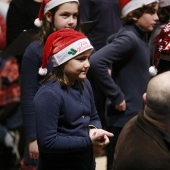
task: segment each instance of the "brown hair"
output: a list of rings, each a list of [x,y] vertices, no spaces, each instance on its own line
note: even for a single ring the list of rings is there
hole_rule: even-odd
[[[136,22],[133,18],[134,18],[134,17],[138,19],[145,13],[154,14],[155,12],[155,7],[158,3],[156,2],[154,2],[147,5],[144,5],[140,8],[138,8],[128,13],[125,17],[121,17],[122,21],[123,21],[128,24],[132,24]]]
[[[42,83],[44,83],[48,81],[50,81],[54,82],[58,81],[62,87],[66,87],[71,85],[70,82],[66,81],[64,75],[64,68],[65,64],[62,64],[62,65],[55,67],[53,67],[52,71],[43,79]],[[82,87],[84,84],[84,80],[81,81]]]

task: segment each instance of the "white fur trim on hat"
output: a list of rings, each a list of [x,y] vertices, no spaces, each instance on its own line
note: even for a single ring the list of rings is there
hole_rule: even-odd
[[[39,12],[38,17],[39,18],[35,19],[34,24],[35,26],[40,27],[41,27],[43,22],[42,23],[42,19],[45,13],[50,10],[57,6],[62,5],[60,4],[71,2],[75,2],[79,4],[78,0],[50,0],[50,1],[46,3],[45,0],[41,3],[41,4]]]
[[[38,18],[34,21],[34,25],[38,27],[41,27],[42,26],[42,22],[44,22]]]
[[[44,14],[51,9],[64,3],[71,2],[77,2],[79,5],[79,1],[77,0],[53,0],[49,1],[46,5],[44,9]]]
[[[149,69],[149,72],[151,76],[153,76],[157,75],[157,68],[156,70],[155,66],[151,66]]]
[[[143,6],[143,5],[147,5],[154,2],[159,2],[159,0],[132,0],[126,4],[122,9],[122,16],[125,16],[130,12],[134,10]]]
[[[38,73],[43,76],[47,74],[47,68],[43,68],[41,67],[40,66],[39,71]]]
[[[75,57],[76,56],[77,56],[85,51],[90,50],[88,49],[93,49],[93,47],[90,43],[90,41],[86,38],[82,38],[84,39],[81,39],[71,44],[63,49],[57,53],[53,55],[53,67],[56,67],[62,64]]]

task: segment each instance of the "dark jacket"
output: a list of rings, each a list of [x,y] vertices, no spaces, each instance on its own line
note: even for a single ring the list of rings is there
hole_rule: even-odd
[[[126,25],[122,27],[116,38],[113,38],[111,42],[93,54],[90,59],[90,64],[91,66],[88,74],[90,74],[92,82],[91,82],[94,89],[97,87],[103,92],[108,99],[107,118],[108,124],[117,127],[124,127],[125,123],[138,113],[143,107],[143,103],[142,96],[146,89],[147,84],[150,78],[149,71],[148,71],[150,64],[150,57],[146,39],[146,33],[142,31],[135,25]],[[124,112],[116,110],[114,107],[116,104],[120,104],[125,99],[127,108]],[[111,77],[108,73],[108,67],[112,66],[112,74]]]
[[[94,170],[93,165],[93,161],[94,161],[92,152],[93,152],[92,142],[89,136],[89,125],[93,125],[97,127],[97,128],[101,128],[101,124],[95,107],[94,102],[92,91],[90,84],[87,79],[85,80],[84,89],[80,83],[77,83],[72,86],[64,87],[66,88],[60,86],[59,82],[43,84],[38,91],[34,98],[36,114],[37,136],[37,140],[39,147],[39,151],[40,153],[38,170],[64,169],[79,170]]]
[[[121,25],[120,15],[120,11],[119,4],[118,0],[79,0],[80,4],[80,16],[82,21],[97,21],[97,23],[87,36],[90,40],[95,49],[95,50],[99,50],[101,48],[106,45],[106,40],[111,34],[116,33],[119,29]]]
[[[12,0],[10,3],[7,15],[7,45],[9,45],[22,31],[31,29],[37,27],[34,25],[34,21],[38,16],[38,14],[41,3],[36,2],[32,0]]]
[[[42,61],[43,48],[44,46],[43,45],[39,45],[39,42],[38,41],[34,41],[27,47],[23,57],[22,65],[21,70],[21,105],[23,117],[25,132],[26,137],[29,141],[30,140],[36,139],[36,132],[35,113],[34,105],[33,101],[34,97],[40,86],[40,81],[45,77],[38,74],[38,71],[41,65]],[[52,70],[53,67],[51,62],[50,62],[47,68],[48,70],[48,72]]]
[[[140,113],[139,116],[136,116],[127,123],[120,134],[117,143],[114,158],[115,156],[114,163],[114,170],[170,170],[170,135],[167,134],[159,129],[154,125],[148,121],[144,118],[143,113]]]

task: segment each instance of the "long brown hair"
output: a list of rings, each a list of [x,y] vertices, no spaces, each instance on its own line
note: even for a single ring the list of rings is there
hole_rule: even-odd
[[[58,81],[62,87],[66,87],[71,85],[70,82],[67,81],[64,76],[64,69],[65,63],[61,65],[56,67],[53,67],[52,71],[40,82],[43,83],[50,81],[54,82]],[[81,82],[81,85],[84,86],[84,80],[82,80],[78,82]]]

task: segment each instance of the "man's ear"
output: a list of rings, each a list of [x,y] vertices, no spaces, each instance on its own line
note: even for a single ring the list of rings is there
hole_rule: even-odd
[[[144,104],[146,104],[146,97],[147,93],[145,93],[144,92],[143,97]]]
[[[52,22],[52,16],[51,12],[47,11],[45,15],[47,21],[50,23]]]

